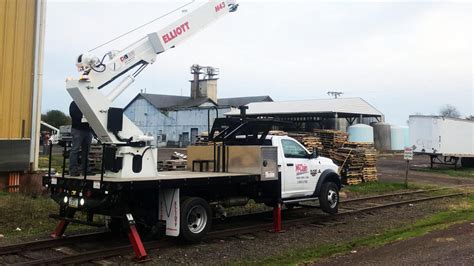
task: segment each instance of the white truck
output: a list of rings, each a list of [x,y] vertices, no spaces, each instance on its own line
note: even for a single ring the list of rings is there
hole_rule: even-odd
[[[189,147],[188,161],[191,171],[157,171],[157,148],[149,144],[152,138],[146,135],[123,114],[123,109],[111,107],[113,100],[127,88],[147,65],[156,62],[156,55],[171,48],[223,15],[236,10],[238,5],[232,0],[218,1],[212,0],[193,10],[160,31],[150,34],[124,50],[107,53],[102,59],[89,54],[79,55],[76,66],[83,73],[79,79],[70,79],[66,81],[67,90],[80,109],[103,146],[102,170],[99,174],[88,176],[86,163],[83,176],[68,176],[64,168],[61,175],[52,175],[50,171],[43,179],[43,184],[50,189],[52,198],[59,204],[59,214],[50,216],[61,220],[51,236],[60,237],[69,223],[74,222],[97,225],[93,220],[95,214],[105,215],[108,219],[110,228],[115,229],[128,226],[130,238],[134,246],[142,246],[135,224],[146,231],[154,231],[162,226],[167,235],[181,237],[189,241],[198,241],[210,230],[213,210],[218,211],[222,207],[245,205],[251,199],[280,209],[281,204],[294,205],[302,201],[318,199],[323,210],[329,213],[337,213],[341,183],[337,166],[329,159],[318,156],[318,152],[310,152],[292,138],[286,137],[268,136],[269,131],[283,122],[261,119],[246,119],[244,110],[241,118],[219,118],[215,120],[209,139],[213,142],[195,157],[191,154],[196,147]],[[101,90],[114,80],[131,71],[135,71],[126,77],[105,96]],[[87,221],[81,221],[74,218],[76,211],[87,212]],[[139,247],[137,257],[145,256]]]
[[[431,167],[435,164],[451,164],[456,166],[460,158],[462,167],[474,167],[474,120],[460,119],[436,116],[413,115],[409,117],[409,136],[412,147],[415,154],[430,155]]]
[[[271,206],[282,204],[292,207],[304,201],[319,200],[321,210],[331,214],[337,213],[339,202],[339,191],[342,185],[337,166],[330,159],[320,156],[318,150],[311,152],[291,137],[266,135],[270,127],[262,129],[260,120],[244,120],[247,129],[256,129],[262,133],[255,142],[247,132],[231,129],[232,137],[208,146],[188,146],[188,171],[161,171],[157,175],[144,178],[127,178],[105,177],[103,172],[99,175],[74,177],[66,175],[55,175],[49,174],[43,178],[43,184],[50,189],[52,198],[60,205],[60,213],[51,217],[70,222],[76,222],[94,225],[92,218],[95,213],[111,217],[109,226],[113,230],[117,230],[126,225],[123,221],[127,214],[131,214],[143,232],[155,232],[163,227],[167,235],[180,237],[191,242],[200,240],[210,229],[213,217],[220,217],[223,208],[246,205],[250,199]],[[73,220],[75,211],[87,212],[90,221]],[[113,170],[116,165],[104,165],[105,169]],[[221,118],[214,123],[225,122],[230,118]],[[269,125],[273,122],[264,120]]]

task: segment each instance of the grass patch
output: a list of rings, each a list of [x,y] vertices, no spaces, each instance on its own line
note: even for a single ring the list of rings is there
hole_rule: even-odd
[[[367,194],[384,193],[393,192],[406,189],[404,183],[394,182],[382,182],[372,182],[362,183],[357,185],[353,185],[345,186],[343,190],[358,194],[363,194],[361,195]],[[423,187],[415,185],[409,183],[409,189],[419,189]]]
[[[412,224],[388,231],[382,234],[359,238],[353,240],[345,243],[319,245],[304,249],[293,250],[274,257],[270,257],[260,261],[245,262],[242,264],[275,265],[292,265],[304,263],[314,262],[321,258],[340,253],[345,253],[358,248],[365,247],[376,247],[426,234],[432,231],[444,229],[454,224],[474,220],[474,196],[467,196],[461,204],[450,206],[450,210],[441,212],[420,220]]]
[[[428,168],[416,168],[412,169],[412,170],[431,173],[442,174],[454,177],[463,177],[474,178],[474,168],[462,168],[455,170],[456,169],[444,168],[432,168],[434,169]]]
[[[4,193],[0,193],[0,234],[4,235],[5,239],[13,239],[37,236],[45,235],[51,232],[54,228],[57,222],[57,221],[48,217],[49,214],[58,212],[58,205],[52,199],[41,196],[35,198],[18,193]],[[89,227],[82,225],[72,224],[68,227],[67,232],[72,232],[82,230],[84,230]],[[17,230],[18,228],[22,230]]]
[[[63,159],[62,154],[54,154],[52,155],[51,166],[52,168],[56,169],[57,172],[62,172],[62,167]],[[49,155],[40,155],[38,164],[39,168],[42,168],[47,169],[49,165]],[[68,160],[66,160],[66,170],[69,164]]]

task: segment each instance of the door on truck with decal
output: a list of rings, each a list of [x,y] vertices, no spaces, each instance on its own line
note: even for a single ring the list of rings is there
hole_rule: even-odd
[[[282,172],[282,181],[283,185],[282,196],[284,198],[289,198],[313,195],[316,179],[312,174],[314,170],[317,167],[316,160],[309,158],[309,152],[299,143],[291,139],[283,139],[281,141],[281,150],[283,158],[281,166]]]

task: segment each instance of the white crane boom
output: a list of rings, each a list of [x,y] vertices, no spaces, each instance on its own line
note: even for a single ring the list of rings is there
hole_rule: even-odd
[[[157,32],[151,33],[119,52],[109,52],[101,59],[93,55],[83,54],[78,57],[76,65],[83,74],[79,80],[71,79],[67,80],[66,85],[68,92],[76,103],[98,138],[103,143],[125,145],[119,149],[123,157],[123,165],[127,164],[129,159],[125,154],[130,153],[126,146],[137,146],[144,142],[153,140],[152,136],[144,136],[142,131],[123,115],[123,110],[119,108],[111,108],[112,103],[128,86],[132,84],[137,76],[147,65],[155,62],[156,55],[174,47],[208,25],[224,15],[237,9],[237,5],[234,0],[210,0]],[[128,75],[106,96],[99,90],[116,79],[132,70],[136,69],[133,73]],[[157,172],[155,167],[147,173],[141,172],[145,175],[152,175]],[[122,173],[121,177],[125,175],[131,176],[136,175],[129,169],[128,173]],[[149,160],[154,160],[156,167],[156,157]],[[125,167],[120,171],[124,172]]]

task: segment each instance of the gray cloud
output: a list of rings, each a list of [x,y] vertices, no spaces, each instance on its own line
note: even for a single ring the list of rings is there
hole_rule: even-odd
[[[124,105],[142,89],[146,88],[148,92],[187,95],[189,91],[189,66],[195,63],[217,66],[221,69],[219,84],[219,97],[269,94],[276,100],[326,98],[328,89],[344,91],[346,96],[359,96],[365,98],[385,113],[388,122],[403,124],[408,115],[417,112],[430,114],[438,112],[440,106],[448,103],[458,107],[464,115],[473,113],[472,70],[472,5],[468,3],[434,3],[428,2],[404,3],[365,2],[361,3],[327,2],[255,2],[241,2],[240,9],[207,28],[178,47],[158,56],[156,63],[148,68],[136,83],[117,100],[117,105]],[[67,76],[78,76],[73,63],[77,55],[159,15],[184,2],[95,2],[48,2],[47,33],[46,38],[43,110],[59,108],[65,111],[70,99],[64,88],[64,81]],[[159,22],[108,46],[109,49],[120,49],[147,33],[161,28]],[[100,49],[99,54],[108,50]]]

